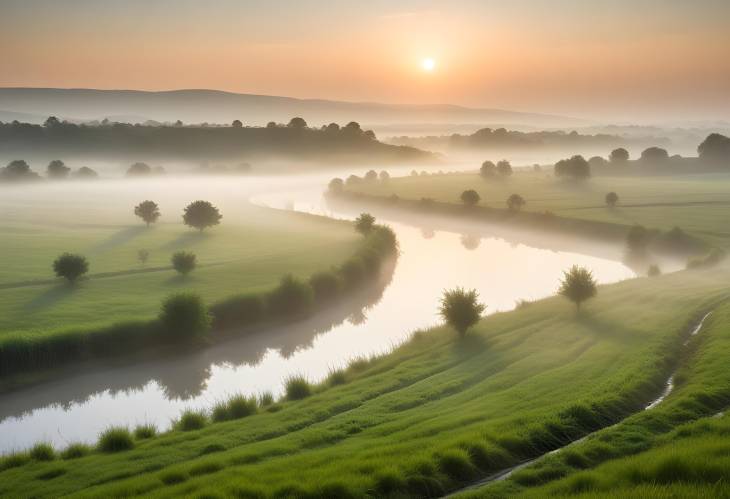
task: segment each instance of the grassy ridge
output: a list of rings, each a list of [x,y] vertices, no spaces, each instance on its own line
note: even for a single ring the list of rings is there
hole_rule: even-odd
[[[730,474],[727,439],[730,434],[730,418],[721,413],[730,407],[730,373],[727,368],[730,346],[730,304],[725,303],[716,308],[703,329],[689,344],[683,363],[675,379],[675,389],[665,401],[654,409],[637,414],[616,427],[603,431],[581,443],[572,446],[514,474],[509,480],[484,487],[462,497],[544,497],[548,496],[603,497],[607,494],[631,497],[725,497],[730,491],[730,487],[724,479]]]
[[[112,455],[94,453],[74,461],[35,462],[0,472],[0,495],[58,496],[71,493],[83,497],[105,497],[121,495],[243,497],[279,495],[358,497],[366,495],[438,495],[475,478],[540,453],[630,414],[657,394],[678,357],[687,328],[699,314],[725,296],[729,269],[725,268],[631,280],[600,288],[599,296],[577,317],[571,305],[556,297],[484,319],[463,342],[445,327],[422,333],[390,355],[349,368],[345,384],[321,390],[302,401],[278,403],[268,411],[236,421],[215,424],[198,431],[174,432],[139,443],[134,450]]]
[[[459,197],[464,190],[475,189],[482,198],[480,206],[505,209],[507,198],[514,193],[520,194],[528,202],[523,210],[535,213],[549,212],[560,217],[598,222],[626,227],[636,224],[665,231],[677,226],[714,246],[730,248],[730,226],[726,223],[730,215],[730,174],[711,174],[674,177],[596,177],[582,183],[560,181],[547,173],[517,172],[509,179],[485,179],[473,173],[394,178],[386,182],[364,182],[347,186],[348,190],[385,197],[395,194],[403,199],[418,200],[426,198],[441,202],[460,204]],[[614,210],[606,207],[604,197],[611,190],[619,194],[619,204]]]

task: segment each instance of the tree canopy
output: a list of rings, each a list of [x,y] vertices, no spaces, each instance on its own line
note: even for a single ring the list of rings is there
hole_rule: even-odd
[[[597,286],[592,274],[588,269],[575,265],[568,270],[564,272],[564,276],[559,289],[558,293],[573,302],[578,310],[583,302],[593,297],[597,294]]]
[[[84,256],[70,253],[64,253],[57,258],[53,263],[53,268],[54,272],[58,277],[62,277],[73,283],[81,276],[88,272],[89,266],[87,259]]]
[[[161,214],[158,205],[154,201],[146,200],[135,206],[134,211],[135,215],[141,218],[148,226],[152,223],[156,222]]]
[[[587,179],[590,175],[590,166],[583,156],[579,155],[575,155],[570,158],[561,160],[556,163],[554,169],[555,175],[558,177],[568,177],[574,179]]]
[[[481,199],[480,195],[473,189],[469,189],[462,192],[460,199],[465,206],[474,206],[479,203]]]
[[[444,291],[439,310],[441,317],[463,337],[469,328],[478,322],[486,306],[478,301],[479,297],[478,292],[473,289],[468,291],[461,288],[457,288]]]
[[[203,200],[199,200],[191,203],[184,209],[183,220],[186,225],[196,228],[202,232],[205,228],[214,226],[219,224],[222,217],[218,209],[209,202]]]

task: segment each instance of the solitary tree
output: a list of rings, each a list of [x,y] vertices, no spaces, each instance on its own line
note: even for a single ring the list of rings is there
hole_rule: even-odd
[[[507,206],[510,211],[520,211],[526,203],[524,198],[518,194],[512,194],[507,200]]]
[[[460,199],[465,206],[474,206],[479,203],[480,199],[480,195],[474,190],[470,189],[471,190],[466,190],[461,194]]]
[[[376,171],[374,170],[369,170],[365,175],[365,180],[369,182],[374,182],[378,179],[378,175]]]
[[[59,160],[53,160],[48,164],[47,169],[47,174],[49,178],[58,179],[62,179],[67,177],[71,169],[65,165],[63,161]]]
[[[487,160],[482,163],[480,170],[480,175],[485,178],[490,178],[495,176],[497,172],[497,166],[491,161]]]
[[[299,117],[295,117],[290,120],[290,121],[287,126],[288,127],[294,129],[303,129],[307,127],[307,123],[306,122],[303,118]]]
[[[344,181],[340,178],[333,178],[328,185],[328,192],[335,194],[339,194],[343,192],[344,188]]]
[[[141,176],[148,175],[152,173],[152,169],[148,164],[141,162],[136,162],[130,166],[126,172],[127,176]]]
[[[581,303],[595,296],[597,292],[596,282],[593,277],[592,272],[585,268],[575,265],[568,270],[564,272],[564,276],[559,289],[559,294],[567,298],[571,301],[576,304],[577,310],[580,310]]]
[[[368,213],[361,213],[359,217],[355,221],[355,227],[356,231],[366,236],[372,229],[375,223],[375,217]]]
[[[608,192],[605,197],[605,201],[606,205],[612,208],[614,208],[616,205],[619,199],[618,195],[614,192]]]
[[[629,159],[629,154],[627,150],[623,148],[617,148],[612,151],[609,156],[609,161],[612,163],[626,163]]]
[[[241,121],[237,119],[232,122],[232,127],[235,128],[242,128],[243,125]]]
[[[478,292],[473,289],[468,291],[461,288],[457,288],[444,291],[439,310],[441,317],[463,337],[466,333],[468,329],[479,321],[481,314],[487,307],[483,304],[478,302]]]
[[[202,232],[206,227],[210,227],[219,224],[222,217],[218,209],[209,202],[207,201],[199,200],[191,203],[184,209],[183,220],[186,225],[199,229]]]
[[[387,171],[383,170],[379,173],[379,178],[382,182],[386,182],[390,179],[390,175]]]
[[[134,211],[135,215],[141,218],[145,222],[147,226],[157,221],[161,214],[158,205],[154,202],[150,200],[146,200],[135,206]]]
[[[137,253],[137,258],[139,262],[143,265],[148,261],[149,255],[149,251],[145,249],[139,249]]]
[[[89,265],[87,260],[84,256],[70,253],[64,253],[55,260],[53,264],[53,270],[58,277],[63,277],[73,284],[79,277],[88,272]]]
[[[513,172],[512,167],[509,161],[505,160],[501,160],[496,164],[498,174],[504,177],[511,176]]]
[[[173,254],[171,260],[173,266],[176,271],[183,275],[186,275],[196,268],[196,256],[194,253],[182,251],[180,251]]]

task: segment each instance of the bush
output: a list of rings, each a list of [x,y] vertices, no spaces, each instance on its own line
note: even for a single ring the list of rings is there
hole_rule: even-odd
[[[342,276],[345,288],[353,288],[362,281],[365,275],[365,268],[362,259],[358,257],[353,257],[344,262],[339,271]]]
[[[478,322],[482,313],[487,306],[478,302],[478,294],[476,290],[471,290],[467,291],[462,288],[456,288],[454,289],[445,291],[441,301],[439,312],[442,318],[463,337],[469,328]]]
[[[191,431],[203,428],[206,424],[208,419],[205,412],[188,409],[183,412],[180,417],[175,426],[176,429],[183,431]]]
[[[196,256],[194,253],[182,251],[180,251],[173,254],[171,258],[171,262],[175,270],[182,275],[186,275],[196,268]]]
[[[110,453],[118,452],[132,449],[134,446],[134,442],[130,431],[125,427],[110,427],[100,434],[97,446],[100,451]]]
[[[30,449],[29,454],[32,459],[39,461],[50,461],[56,459],[56,454],[54,449],[51,444],[42,442],[36,444]]]
[[[606,205],[612,208],[615,207],[618,202],[619,198],[617,194],[614,192],[608,192],[605,197],[605,201]]]
[[[302,282],[289,274],[283,277],[278,287],[268,295],[268,307],[271,314],[275,317],[292,317],[303,316],[307,314],[311,311],[313,303],[313,291],[310,285]]]
[[[149,439],[155,437],[157,434],[157,429],[155,425],[151,424],[142,424],[144,425],[139,425],[135,427],[134,431],[134,435],[135,439],[140,440]]]
[[[507,200],[506,204],[510,211],[517,211],[521,210],[526,203],[523,197],[518,194],[512,194]]]
[[[79,277],[88,272],[89,266],[87,259],[83,256],[69,253],[64,253],[55,260],[53,264],[53,269],[56,275],[66,279],[70,282],[75,282]]]
[[[285,382],[286,399],[291,401],[303,399],[311,395],[312,390],[311,385],[303,375],[294,375],[287,378]]]
[[[75,443],[69,445],[61,454],[62,459],[67,460],[80,458],[90,454],[92,450],[90,446],[82,443]]]
[[[569,270],[564,272],[564,277],[561,283],[558,293],[576,304],[576,307],[579,311],[581,303],[595,296],[597,292],[596,283],[591,272],[588,269],[574,265]]]
[[[163,303],[159,319],[166,334],[189,338],[202,337],[207,333],[210,327],[210,317],[206,308],[202,300],[198,295],[190,293],[181,293],[168,297]]]
[[[337,297],[342,287],[342,283],[338,275],[333,271],[322,271],[314,274],[309,278],[309,283],[314,293],[315,302],[323,302]]]
[[[658,265],[654,264],[651,264],[648,269],[647,274],[649,277],[653,277],[661,275],[661,271]]]
[[[213,319],[213,327],[218,328],[252,325],[262,320],[265,315],[265,306],[264,299],[259,295],[248,295],[233,297],[213,305],[209,308]]]
[[[479,194],[473,189],[463,191],[460,197],[461,202],[466,206],[474,206],[479,203],[481,199]]]

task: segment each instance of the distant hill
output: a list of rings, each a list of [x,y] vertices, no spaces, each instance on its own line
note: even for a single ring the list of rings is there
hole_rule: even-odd
[[[98,120],[120,116],[136,117],[138,121],[150,120],[172,122],[179,120],[188,123],[229,123],[235,119],[254,125],[263,125],[270,121],[285,122],[295,116],[301,116],[314,126],[331,122],[344,123],[354,120],[367,125],[405,123],[515,123],[544,127],[565,127],[587,125],[585,121],[559,116],[494,109],[469,108],[453,105],[397,105],[361,102],[348,102],[233,93],[213,90],[181,90],[154,92],[127,90],[63,89],[45,88],[0,88],[0,109],[8,113],[23,113],[36,117],[53,115],[63,119],[76,120]]]

